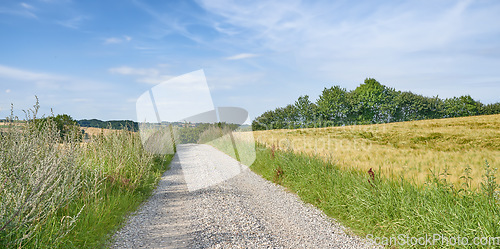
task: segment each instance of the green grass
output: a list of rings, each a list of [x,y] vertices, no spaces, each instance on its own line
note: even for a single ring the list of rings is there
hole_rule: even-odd
[[[319,157],[289,151],[275,150],[259,145],[257,149],[257,159],[250,168],[268,180],[282,185],[299,196],[304,201],[312,204],[324,211],[327,215],[336,219],[359,235],[364,236],[371,234],[377,237],[389,237],[403,234],[414,237],[437,234],[452,237],[467,237],[471,242],[474,237],[500,237],[500,209],[494,194],[497,188],[493,174],[489,173],[490,181],[485,180],[482,192],[472,191],[466,187],[458,189],[449,184],[444,176],[435,175],[430,177],[425,185],[413,183],[403,178],[396,180],[391,177],[382,177],[376,168],[373,180],[367,172],[351,169],[342,168]],[[437,242],[433,247],[440,248],[444,246]],[[403,248],[412,246],[404,245],[397,245]]]
[[[110,241],[111,237],[124,221],[128,214],[136,210],[142,202],[146,200],[150,196],[163,172],[168,169],[172,156],[168,155],[163,158],[157,157],[151,172],[151,176],[143,182],[141,187],[131,190],[119,185],[120,184],[106,182],[99,193],[95,197],[77,201],[73,203],[69,206],[67,211],[63,210],[57,215],[53,217],[55,221],[67,215],[75,215],[85,204],[85,206],[77,221],[73,230],[58,243],[60,248],[105,248]],[[45,243],[35,243],[38,247],[43,248]],[[54,248],[52,245],[46,248]]]
[[[81,143],[76,136],[71,136],[61,142],[59,134],[51,122],[41,128],[36,122],[28,122],[21,126],[12,126],[0,133],[0,199],[0,248],[103,248],[107,247],[113,234],[121,225],[128,214],[137,209],[140,204],[150,196],[161,176],[168,168],[172,155],[161,156],[152,154],[144,150],[138,133],[126,131],[119,131],[104,135],[95,136],[88,143]],[[29,116],[26,119],[32,121],[35,115]],[[36,114],[37,104],[34,111],[27,113]]]

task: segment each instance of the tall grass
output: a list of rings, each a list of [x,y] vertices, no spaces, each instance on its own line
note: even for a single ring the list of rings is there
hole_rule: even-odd
[[[464,183],[462,176],[464,169],[470,168],[471,185],[474,189],[478,189],[482,180],[484,161],[488,160],[492,167],[499,167],[500,151],[500,115],[480,116],[416,121],[385,124],[303,129],[293,130],[271,130],[253,132],[256,139],[270,147],[274,145],[281,148],[290,148],[297,152],[302,152],[320,156],[326,160],[335,160],[339,166],[346,168],[354,167],[363,171],[367,171],[371,168],[380,168],[383,175],[387,177],[395,176],[397,178],[402,175],[409,180],[414,180],[420,184],[424,184],[430,171],[446,171],[450,174],[447,180],[459,186]],[[500,172],[496,172],[496,176],[500,178]]]
[[[467,237],[471,245],[474,237],[500,237],[500,208],[497,197],[498,187],[494,178],[494,173],[488,164],[484,165],[483,186],[481,192],[473,191],[465,185],[458,189],[448,181],[444,172],[436,172],[429,176],[425,184],[417,184],[402,177],[396,179],[383,176],[378,168],[372,169],[373,174],[355,169],[346,169],[331,161],[326,161],[321,157],[288,150],[281,150],[260,145],[257,148],[257,159],[251,169],[271,181],[281,184],[297,194],[301,199],[320,208],[328,215],[338,220],[358,234],[364,236],[370,234],[376,237],[395,237],[401,234],[406,236],[419,238],[436,234],[449,237]],[[429,244],[425,247],[437,247],[456,246],[437,241],[434,245]],[[412,245],[390,244],[405,248],[415,247]],[[475,244],[466,247],[477,247]]]
[[[37,122],[38,103],[27,112],[25,125],[11,125],[1,130],[0,141],[0,214],[0,248],[95,248],[105,246],[127,214],[136,209],[141,202],[147,198],[154,188],[160,176],[167,168],[172,156],[158,156],[143,150],[139,134],[127,131],[120,131],[94,136],[88,143],[80,143],[76,134],[68,135],[61,141],[58,131],[50,121],[43,123]],[[11,116],[8,123],[14,123],[18,118]]]

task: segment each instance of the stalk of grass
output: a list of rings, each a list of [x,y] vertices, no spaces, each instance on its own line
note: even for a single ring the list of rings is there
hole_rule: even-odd
[[[49,122],[42,124],[34,122],[39,107],[38,100],[33,109],[26,111],[27,123],[21,126],[12,125],[2,132],[0,142],[0,180],[2,184],[0,188],[0,245],[6,246],[28,244],[32,237],[58,210],[72,201],[80,189],[81,168],[75,166],[75,158],[78,151],[77,145],[72,140],[67,140],[60,144],[54,141],[59,141],[60,137],[54,123]],[[71,220],[77,217],[78,213],[55,224],[58,228],[53,237],[57,239],[63,236],[72,226]],[[17,118],[11,115],[9,122],[15,123]]]

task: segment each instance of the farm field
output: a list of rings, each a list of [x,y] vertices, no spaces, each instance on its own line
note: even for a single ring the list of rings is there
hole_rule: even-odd
[[[479,187],[483,177],[486,160],[492,168],[498,168],[500,160],[500,115],[488,115],[456,118],[415,121],[384,124],[286,130],[277,130],[255,131],[254,135],[257,142],[279,149],[285,150],[290,149],[296,152],[304,152],[311,155],[317,155],[338,165],[343,168],[349,168],[367,171],[371,168],[375,171],[379,171],[383,175],[396,179],[403,177],[418,184],[423,184],[431,173],[436,174],[450,182],[460,185],[465,183],[463,176],[470,167],[471,187],[475,189]],[[498,171],[495,176],[500,176]]]

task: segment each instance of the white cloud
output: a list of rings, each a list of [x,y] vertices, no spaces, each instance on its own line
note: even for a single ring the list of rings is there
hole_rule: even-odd
[[[104,39],[104,44],[115,44],[123,42],[124,41],[120,38],[110,37],[112,38],[108,38]]]
[[[33,72],[21,69],[14,68],[1,65],[0,66],[0,77],[10,78],[13,79],[27,81],[46,81],[53,80],[60,81],[65,80],[68,78],[62,76],[44,73]]]
[[[158,84],[163,82],[172,78],[172,76],[163,73],[157,68],[136,68],[125,66],[120,67],[111,68],[107,71],[113,74],[117,74],[134,76],[138,76],[136,79],[137,82],[151,84]],[[160,68],[164,67],[164,65],[159,65]]]
[[[117,44],[125,42],[128,42],[132,40],[132,37],[128,36],[124,35],[126,36],[120,37],[115,37],[105,38],[104,40],[104,44]]]
[[[22,6],[23,8],[22,9],[16,8],[17,9],[12,9],[0,7],[0,13],[3,13],[11,15],[19,16],[27,18],[38,19],[38,16],[32,12],[27,8],[23,6]]]
[[[137,79],[137,82],[145,83],[155,85],[155,84],[159,84],[168,80],[172,78],[172,76],[164,75],[154,75],[152,76],[146,77],[142,77]]]
[[[10,79],[24,82],[31,83],[35,86],[35,89],[52,90],[61,90],[61,89],[73,91],[88,90],[101,90],[106,88],[106,83],[83,79],[77,77],[73,77],[49,73],[28,71],[29,70],[15,68],[2,65],[0,65],[0,78]]]
[[[34,7],[33,6],[23,2],[19,4],[21,5],[21,6],[27,9],[34,9]]]
[[[85,20],[89,19],[89,17],[80,15],[70,19],[57,21],[56,23],[62,26],[73,29],[79,29]]]
[[[447,86],[443,89],[453,90],[453,84],[449,76],[458,76],[458,82],[480,82],[482,77],[499,77],[498,71],[491,66],[500,63],[499,58],[483,52],[498,48],[499,18],[500,4],[493,2],[458,1],[454,2],[416,2],[384,3],[368,1],[362,2],[344,2],[318,1],[313,3],[296,1],[288,2],[255,1],[250,5],[238,1],[224,0],[200,0],[202,7],[214,16],[211,26],[223,35],[225,44],[236,50],[242,48],[260,53],[265,53],[267,62],[285,67],[286,72],[294,71],[316,81],[337,82],[348,87],[357,86],[365,77],[375,77],[383,83],[392,83],[416,87],[424,80],[432,87],[439,83]],[[228,33],[219,27],[241,31],[237,33]],[[241,56],[235,55],[225,59],[239,59]]]
[[[5,93],[10,93],[11,91],[11,89],[7,89],[6,88]]]
[[[250,58],[259,56],[260,55],[249,53],[240,53],[242,54],[238,54],[224,58],[227,60],[237,60]]]
[[[159,75],[159,71],[157,69],[151,68],[134,68],[126,66],[122,66],[122,67],[111,68],[107,71],[114,74],[131,75],[150,76],[155,76]]]

